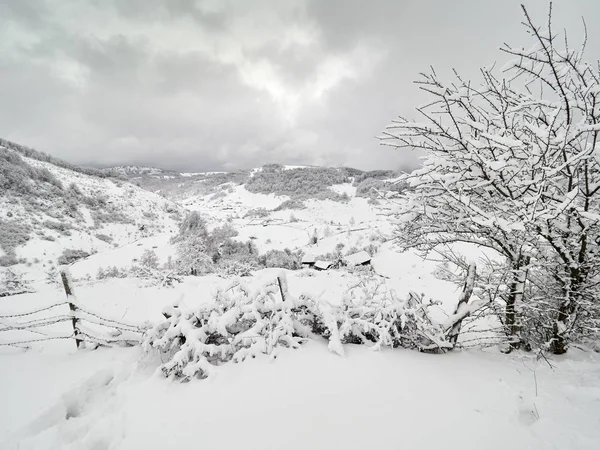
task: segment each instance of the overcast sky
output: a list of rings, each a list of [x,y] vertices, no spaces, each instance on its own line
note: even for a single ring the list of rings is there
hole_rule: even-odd
[[[432,64],[443,75],[453,68],[475,79],[477,67],[508,59],[496,49],[503,43],[528,47],[532,42],[520,23],[522,18],[519,1],[347,0],[272,0],[268,1],[120,0],[0,0],[0,136],[82,165],[140,164],[185,171],[228,170],[277,162],[288,164],[344,165],[365,169],[405,167],[414,163],[414,155],[380,146],[374,137],[397,115],[412,116],[414,107],[426,99],[411,82]],[[555,1],[554,29],[568,28],[571,40],[578,41],[582,34],[581,17],[586,16],[590,43],[587,54],[590,60],[600,59],[600,0]],[[547,1],[528,1],[527,7],[540,24],[546,21]]]

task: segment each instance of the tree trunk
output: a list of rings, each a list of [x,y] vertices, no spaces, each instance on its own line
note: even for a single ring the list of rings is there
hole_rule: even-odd
[[[469,266],[468,271],[463,290],[460,297],[454,314],[457,315],[461,312],[461,308],[467,305],[473,291],[476,275],[476,264],[472,262]],[[448,333],[448,340],[452,343],[453,347],[456,346],[462,323],[462,319],[460,319],[452,326]]]
[[[569,285],[565,287],[565,292],[562,300],[558,307],[558,311],[556,319],[553,325],[553,335],[550,346],[550,351],[554,354],[560,355],[566,353],[568,348],[568,340],[569,322],[579,303],[579,298],[581,295],[581,287],[583,283],[583,279],[585,275],[580,268],[570,268]]]
[[[509,352],[520,347],[521,343],[521,323],[517,311],[517,305],[522,303],[523,299],[525,284],[527,277],[527,267],[530,261],[530,257],[521,255],[513,262],[511,271],[512,273],[512,280],[508,297],[506,302],[505,315],[505,322],[507,333],[510,339],[509,346],[506,352]]]

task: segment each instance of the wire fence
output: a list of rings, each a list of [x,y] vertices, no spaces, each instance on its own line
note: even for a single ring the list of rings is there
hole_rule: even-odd
[[[7,346],[21,348],[28,348],[31,344],[49,341],[74,339],[77,348],[83,348],[87,343],[97,346],[131,346],[138,345],[145,330],[141,326],[130,324],[105,316],[79,304],[74,297],[72,283],[67,269],[63,268],[60,273],[67,300],[32,310],[10,314],[0,314],[0,336],[9,335],[9,338],[0,340],[0,346]],[[69,332],[65,332],[65,327],[55,327],[62,323],[70,323]]]

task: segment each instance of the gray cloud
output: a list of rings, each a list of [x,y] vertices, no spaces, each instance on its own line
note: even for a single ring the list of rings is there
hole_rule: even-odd
[[[0,135],[79,164],[109,165],[134,163],[183,170],[214,170],[247,167],[268,163],[347,165],[366,169],[408,167],[415,165],[417,155],[381,147],[374,137],[395,115],[409,115],[426,98],[411,82],[432,64],[444,75],[454,67],[469,77],[477,77],[477,67],[506,59],[497,49],[503,42],[527,46],[530,41],[520,25],[521,13],[518,1],[488,2],[465,0],[450,2],[427,0],[417,2],[340,0],[239,1],[149,0],[62,2],[58,0],[0,0]],[[555,4],[555,29],[569,28],[571,39],[578,40],[581,34],[581,16],[588,17],[588,58],[595,61],[600,56],[599,31],[592,19],[600,14],[600,5],[582,0]],[[547,2],[529,1],[527,6],[540,23],[546,20]]]

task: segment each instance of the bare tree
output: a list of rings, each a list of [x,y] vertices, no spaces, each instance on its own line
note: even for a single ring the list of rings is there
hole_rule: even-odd
[[[531,295],[524,310],[524,320],[535,314],[546,344],[555,353],[564,353],[574,332],[594,331],[599,317],[597,292],[600,263],[598,253],[600,212],[600,159],[597,146],[600,129],[600,68],[583,61],[584,45],[576,51],[569,46],[566,33],[560,47],[552,28],[551,9],[545,30],[536,26],[523,5],[526,31],[533,37],[534,45],[529,51],[504,45],[502,51],[514,57],[498,76],[494,68],[481,68],[482,84],[474,85],[454,71],[454,81],[443,83],[433,69],[416,83],[433,97],[431,103],[416,109],[423,119],[421,123],[399,118],[386,128],[381,139],[384,144],[399,148],[419,148],[427,155],[422,168],[402,177],[415,188],[408,193],[398,236],[402,247],[429,251],[445,244],[468,242],[495,250],[504,257],[509,278],[499,290],[505,303],[504,323],[514,346],[518,346],[521,325],[515,310],[526,290]]]

